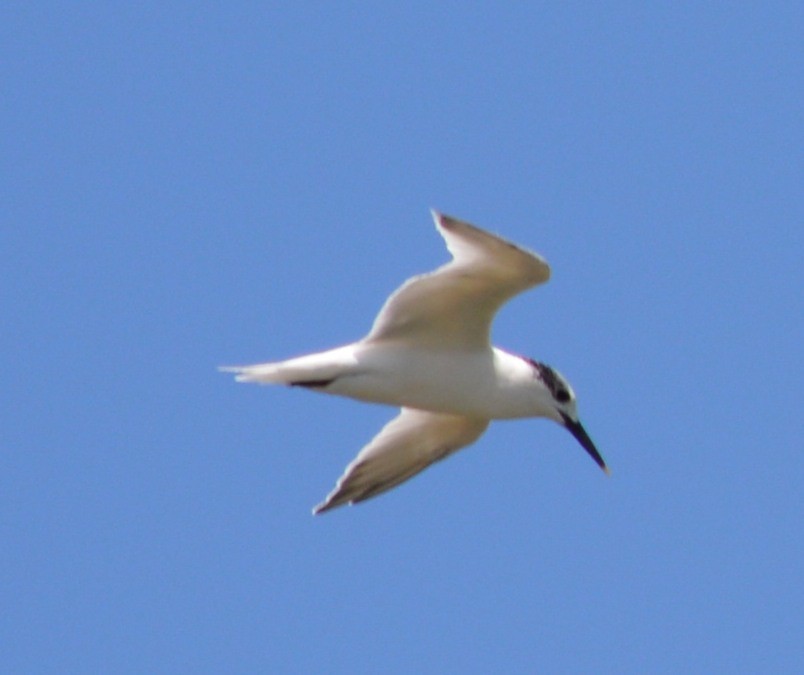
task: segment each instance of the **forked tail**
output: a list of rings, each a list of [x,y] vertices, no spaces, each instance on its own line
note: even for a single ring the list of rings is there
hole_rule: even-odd
[[[349,346],[295,358],[284,361],[241,366],[225,366],[218,369],[223,372],[234,373],[237,382],[251,382],[263,384],[282,384],[296,386],[325,387],[341,375],[352,370],[355,364],[353,351]]]
[[[267,363],[245,366],[223,366],[218,368],[219,371],[227,373],[234,373],[236,382],[256,382],[266,384],[290,384],[284,376],[283,376],[279,367],[281,363]]]

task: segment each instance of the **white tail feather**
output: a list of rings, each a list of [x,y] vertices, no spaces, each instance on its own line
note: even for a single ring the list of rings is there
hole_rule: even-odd
[[[256,382],[268,384],[273,383],[279,384],[288,382],[280,373],[279,364],[269,363],[246,366],[233,366],[221,367],[218,369],[222,372],[234,373],[236,382]]]
[[[311,381],[317,382],[335,379],[354,366],[354,350],[350,347],[344,347],[325,352],[307,355],[283,361],[242,366],[225,366],[218,369],[223,372],[234,373],[237,382],[254,382],[262,384],[301,384]]]

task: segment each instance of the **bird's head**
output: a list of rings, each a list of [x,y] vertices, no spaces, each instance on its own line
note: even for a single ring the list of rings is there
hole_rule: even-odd
[[[543,387],[548,398],[546,416],[560,424],[570,432],[605,473],[610,474],[608,467],[578,418],[576,397],[573,390],[569,383],[559,372],[543,363],[528,359],[534,370],[534,375]]]

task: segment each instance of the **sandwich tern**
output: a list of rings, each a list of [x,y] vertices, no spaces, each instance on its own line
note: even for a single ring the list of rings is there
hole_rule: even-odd
[[[325,500],[313,509],[314,514],[368,499],[401,484],[433,463],[478,440],[492,420],[537,417],[549,418],[566,428],[607,474],[608,467],[578,418],[575,392],[564,377],[546,364],[502,350],[490,343],[491,324],[497,311],[510,297],[549,280],[550,268],[541,256],[470,224],[432,210],[436,226],[453,259],[432,272],[410,278],[387,299],[366,338],[344,346],[279,362],[220,368],[236,374],[236,381],[288,385],[365,401],[402,407],[400,412],[356,455]]]

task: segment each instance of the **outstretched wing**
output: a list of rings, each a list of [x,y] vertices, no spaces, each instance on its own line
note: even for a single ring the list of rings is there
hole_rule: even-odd
[[[314,513],[318,514],[347,503],[356,503],[377,495],[392,488],[410,478],[435,462],[475,441],[486,429],[490,420],[429,412],[402,407],[400,414],[383,428],[380,432],[357,456],[348,466],[334,489],[323,502],[314,508]]]
[[[432,272],[411,278],[392,294],[376,318],[366,341],[401,341],[412,346],[476,349],[490,346],[490,326],[498,309],[511,297],[549,279],[551,269],[542,257],[470,224],[433,211],[435,223],[453,257],[452,261]]]

